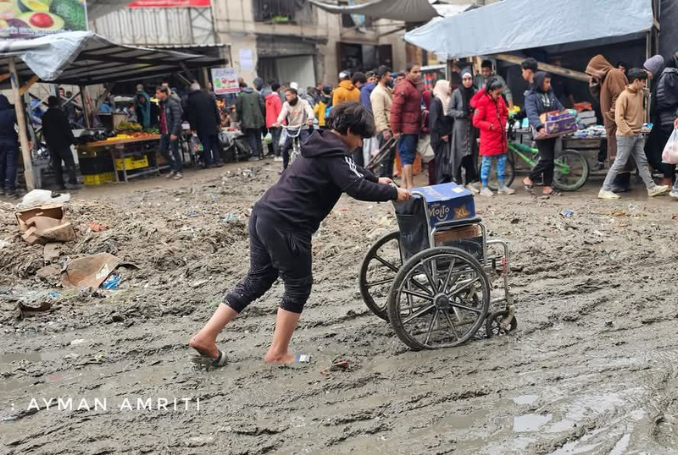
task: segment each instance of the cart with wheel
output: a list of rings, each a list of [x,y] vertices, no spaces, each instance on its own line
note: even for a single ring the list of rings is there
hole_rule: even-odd
[[[360,269],[360,292],[368,308],[379,317],[389,322],[400,339],[413,350],[456,347],[470,340],[483,328],[487,337],[505,334],[518,327],[508,281],[509,267],[509,246],[502,240],[488,239],[486,228],[476,213],[471,191],[452,183],[412,189],[413,199],[405,203],[395,204],[399,230],[383,236],[367,252]],[[491,296],[493,288],[496,296]]]

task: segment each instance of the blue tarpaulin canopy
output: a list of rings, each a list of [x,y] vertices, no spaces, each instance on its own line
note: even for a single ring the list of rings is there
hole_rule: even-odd
[[[650,30],[653,24],[652,0],[506,0],[446,18],[435,18],[425,25],[405,34],[405,41],[437,54],[439,58],[451,59],[516,51],[526,49],[610,38],[629,37]]]

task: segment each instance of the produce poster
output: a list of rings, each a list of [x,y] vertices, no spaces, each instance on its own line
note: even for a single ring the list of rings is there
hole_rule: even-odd
[[[213,89],[216,95],[222,95],[236,93],[240,91],[237,72],[234,68],[212,68],[212,81]]]
[[[130,8],[168,8],[197,7],[201,7],[205,8],[211,6],[211,0],[138,0],[126,5]]]
[[[0,38],[4,39],[11,38],[33,38],[61,32],[74,31],[84,31],[88,30],[86,5],[84,0],[0,0]]]

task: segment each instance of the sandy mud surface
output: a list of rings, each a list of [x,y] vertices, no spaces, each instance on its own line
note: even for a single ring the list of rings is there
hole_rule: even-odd
[[[262,300],[253,305],[219,338],[232,363],[225,368],[208,372],[194,370],[186,343],[212,313],[224,294],[244,274],[248,266],[247,219],[251,205],[278,176],[272,162],[243,175],[237,166],[193,174],[179,184],[161,179],[82,192],[68,205],[68,215],[78,228],[78,241],[62,246],[62,259],[106,251],[138,266],[139,270],[123,269],[120,289],[78,292],[61,289],[55,277],[38,278],[35,273],[45,265],[42,247],[26,245],[18,235],[12,207],[5,204],[0,212],[0,453],[17,454],[389,453],[466,454],[585,454],[678,453],[678,325],[677,288],[678,204],[666,198],[648,201],[640,194],[610,203],[594,199],[595,189],[550,200],[533,200],[525,195],[476,201],[492,236],[509,239],[516,269],[511,276],[519,326],[510,336],[479,340],[454,349],[413,353],[402,344],[388,324],[371,314],[361,300],[357,280],[363,255],[378,237],[396,228],[391,204],[360,203],[344,197],[314,239],[314,290],[291,346],[296,351],[316,356],[311,366],[269,367],[262,360],[271,337],[282,286],[279,282]],[[16,302],[39,302],[50,299],[54,310],[46,315],[16,320]],[[86,223],[95,221],[111,227],[103,232],[87,232]],[[348,360],[348,369],[326,371],[337,358]],[[565,208],[575,211],[570,219],[560,216]]]

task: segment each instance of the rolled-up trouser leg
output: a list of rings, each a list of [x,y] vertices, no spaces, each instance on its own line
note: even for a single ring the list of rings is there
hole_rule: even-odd
[[[258,217],[253,214],[249,222],[250,250],[250,268],[246,277],[238,283],[232,291],[225,296],[224,303],[240,314],[248,305],[265,294],[271,287],[278,277],[279,272],[274,266],[267,250],[256,230],[256,226]]]

